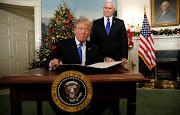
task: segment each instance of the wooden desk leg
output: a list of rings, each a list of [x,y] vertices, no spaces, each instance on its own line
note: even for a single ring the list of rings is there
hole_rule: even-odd
[[[42,101],[36,101],[37,109],[37,113],[38,115],[42,115]]]
[[[19,92],[18,88],[14,87],[11,87],[10,90],[10,101],[11,111],[11,115],[22,115],[22,107],[20,99]]]
[[[119,106],[119,99],[114,99],[111,106],[112,107],[113,115],[120,115]]]
[[[135,115],[136,113],[136,96],[130,96],[132,97],[128,97],[127,100],[128,101],[127,104],[127,115]]]

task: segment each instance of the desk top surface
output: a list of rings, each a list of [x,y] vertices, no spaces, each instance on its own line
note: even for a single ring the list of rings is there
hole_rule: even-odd
[[[21,74],[16,74],[8,76],[5,76],[0,79],[0,84],[9,84],[26,83],[53,83],[53,81],[57,78],[60,73],[61,72],[55,71],[48,71],[42,68],[38,68],[36,69],[28,70],[28,71]],[[127,69],[122,68],[120,69],[116,69],[110,72],[96,74],[92,74],[86,75],[92,83],[93,82],[133,82],[148,81],[148,79],[144,78],[145,77],[141,74],[140,73],[127,70]]]

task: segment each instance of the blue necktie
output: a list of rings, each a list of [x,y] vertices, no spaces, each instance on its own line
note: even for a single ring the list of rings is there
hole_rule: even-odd
[[[82,45],[84,44],[80,43],[78,48],[78,52],[80,57],[80,63],[82,63],[82,51],[81,46],[84,46]]]
[[[106,26],[106,31],[108,36],[109,36],[110,30],[110,22],[108,17],[107,21],[108,19]]]

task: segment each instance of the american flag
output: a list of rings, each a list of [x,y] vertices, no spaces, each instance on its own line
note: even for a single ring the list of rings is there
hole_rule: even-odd
[[[139,55],[142,59],[149,69],[149,70],[153,70],[151,69],[156,66],[156,60],[154,48],[154,42],[152,36],[151,28],[149,24],[149,22],[147,18],[146,14],[145,12],[144,17],[142,28],[140,35],[139,51]]]

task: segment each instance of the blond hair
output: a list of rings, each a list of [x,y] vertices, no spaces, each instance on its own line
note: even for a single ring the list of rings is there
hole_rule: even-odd
[[[82,23],[89,26],[91,31],[92,24],[93,23],[89,20],[85,18],[80,18],[76,21],[75,25],[75,29],[76,27],[79,23]]]

